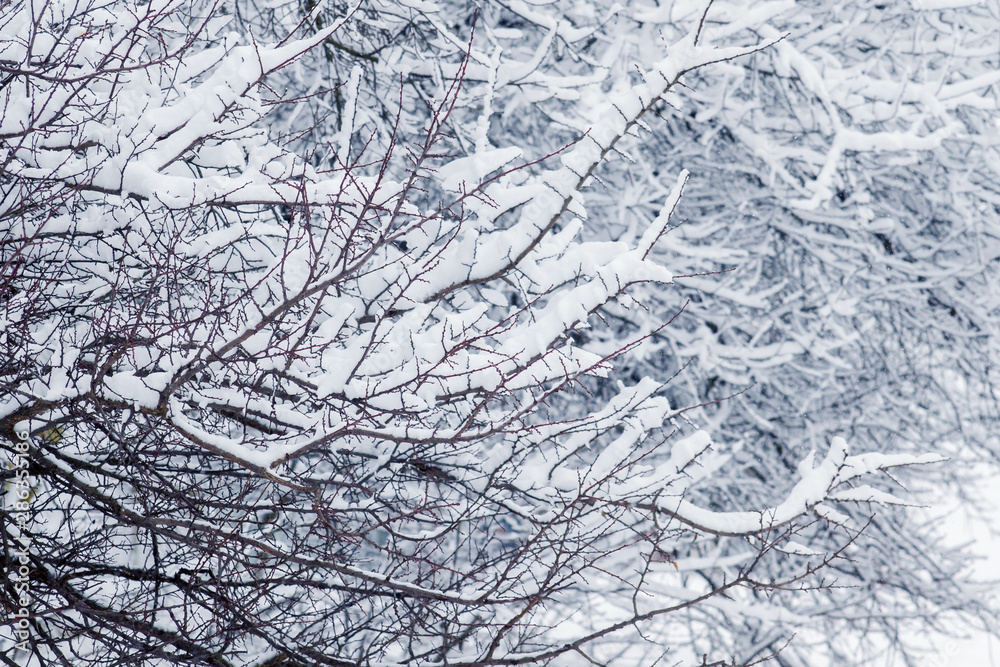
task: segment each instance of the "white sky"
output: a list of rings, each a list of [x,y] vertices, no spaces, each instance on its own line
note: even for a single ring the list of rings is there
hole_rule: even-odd
[[[937,505],[926,510],[929,520],[942,522],[946,533],[953,544],[969,543],[968,551],[980,558],[974,569],[977,578],[988,581],[1000,579],[1000,480],[985,477],[979,481],[981,492],[971,495],[981,499],[982,505],[978,510],[962,503],[957,499],[942,499]],[[1000,667],[1000,640],[985,633],[967,628],[956,628],[956,635],[951,637],[941,636],[933,639],[939,650],[927,656],[927,661],[920,667]],[[991,596],[995,604],[1000,603],[1000,583]],[[959,634],[972,634],[965,639]]]

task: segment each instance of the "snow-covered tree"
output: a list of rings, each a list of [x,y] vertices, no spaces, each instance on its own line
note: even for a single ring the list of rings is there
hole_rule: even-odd
[[[709,496],[734,506],[761,503],[803,455],[841,433],[866,448],[893,451],[943,450],[957,462],[908,481],[963,495],[976,462],[996,463],[996,396],[998,225],[996,123],[1000,28],[996,8],[974,3],[714,3],[682,2],[616,6],[572,2],[535,7],[514,3],[498,19],[535,38],[526,45],[503,41],[501,51],[522,62],[518,82],[492,94],[498,117],[490,132],[497,146],[529,136],[540,155],[590,128],[598,101],[618,95],[654,53],[703,20],[709,40],[785,38],[752,56],[693,73],[683,94],[646,119],[650,132],[620,142],[621,158],[606,161],[595,174],[602,184],[586,191],[587,238],[631,242],[655,218],[679,168],[693,173],[667,236],[653,254],[673,269],[679,289],[641,288],[633,292],[648,310],[618,307],[604,312],[616,332],[586,332],[612,349],[622,335],[647,335],[684,306],[674,323],[618,362],[622,378],[675,378],[667,392],[676,405],[707,404],[692,419],[711,430],[717,449],[732,451],[735,474]],[[882,510],[857,547],[868,566],[838,569],[845,604],[857,604],[861,590],[872,596],[867,613],[848,621],[861,636],[898,639],[970,603],[968,594],[953,586],[962,556],[936,550],[940,526],[914,526],[906,516]],[[847,641],[827,647],[839,663],[858,663],[858,646]],[[794,609],[810,618],[818,601],[799,595]],[[843,629],[844,618],[819,632],[819,645]],[[742,628],[748,647],[767,634],[758,627]]]
[[[971,264],[965,232],[942,233],[925,262],[895,260],[887,222],[876,215],[900,194],[852,184],[843,159],[874,160],[872,147],[906,153],[869,178],[905,181],[907,149],[945,146],[949,115],[971,111],[901,88],[899,125],[844,116],[854,97],[834,98],[789,29],[817,20],[781,4],[609,8],[587,4],[343,3],[17,2],[0,10],[0,296],[3,300],[0,425],[12,463],[26,438],[30,475],[7,474],[7,507],[26,507],[31,520],[2,523],[8,570],[17,544],[29,544],[30,586],[4,589],[4,607],[31,609],[23,652],[12,621],[0,637],[13,664],[375,665],[380,664],[753,664],[770,658],[795,665],[851,645],[833,633],[868,623],[879,638],[892,640],[890,620],[904,613],[928,621],[944,607],[975,609],[953,563],[916,543],[902,513],[871,509],[897,503],[880,471],[920,463],[946,469],[932,450],[946,421],[938,410],[903,421],[931,378],[952,398],[966,352],[910,361],[934,342],[903,320],[958,297],[957,274],[931,275],[947,260],[983,279],[985,263]],[[840,400],[879,368],[862,361],[877,348],[894,373],[874,407]],[[827,37],[853,57],[830,70],[864,69],[875,91],[885,62],[851,51],[832,30]],[[903,262],[948,293],[909,291],[891,275]],[[808,227],[846,219],[848,201],[868,191],[861,222],[843,232]],[[815,122],[795,136],[787,119],[768,126],[761,105]],[[882,268],[861,273],[851,252],[884,249]],[[992,345],[988,317],[972,344]],[[970,184],[956,201],[989,200]]]

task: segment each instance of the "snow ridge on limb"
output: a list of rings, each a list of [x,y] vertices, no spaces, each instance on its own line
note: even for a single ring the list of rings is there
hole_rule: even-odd
[[[853,480],[893,467],[939,463],[947,459],[937,454],[909,455],[896,455],[866,454],[849,456],[847,443],[843,438],[835,437],[825,458],[813,468],[813,454],[803,460],[799,467],[800,479],[789,492],[784,501],[770,508],[754,512],[716,512],[703,509],[684,499],[679,500],[675,507],[665,503],[659,506],[657,510],[683,523],[712,534],[731,536],[748,536],[780,528],[814,511],[821,515],[824,510],[823,504],[828,501],[841,501],[872,502],[884,504],[906,504],[892,495],[866,485],[843,490],[837,488]]]

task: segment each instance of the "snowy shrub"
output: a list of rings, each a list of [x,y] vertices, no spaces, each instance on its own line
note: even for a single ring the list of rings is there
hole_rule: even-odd
[[[975,610],[951,559],[938,566],[910,534],[886,469],[943,461],[916,432],[925,422],[878,422],[903,438],[858,425],[863,404],[838,405],[844,368],[858,370],[873,344],[887,350],[885,366],[926,344],[908,339],[908,300],[881,311],[875,298],[904,288],[888,274],[909,265],[878,212],[904,195],[856,187],[842,197],[841,159],[875,160],[881,150],[941,147],[960,108],[914,98],[937,116],[845,119],[824,83],[777,26],[784,2],[745,12],[734,6],[600,8],[583,3],[467,5],[423,3],[112,2],[19,2],[0,9],[1,105],[0,296],[3,300],[0,424],[12,462],[23,433],[30,439],[30,523],[3,522],[8,565],[18,544],[30,544],[29,633],[4,625],[0,645],[23,664],[373,665],[654,664],[800,664],[847,649],[834,633],[870,623],[881,640],[895,641],[888,621],[904,611],[926,620],[945,607]],[[966,239],[950,221],[912,233],[937,260],[964,258]],[[880,397],[898,419],[921,403],[899,404],[953,357],[945,350],[927,375],[900,375]],[[939,293],[907,284],[932,310],[950,307],[955,271]],[[726,215],[782,211],[767,223],[727,229]],[[909,158],[872,167],[871,179],[904,180]],[[817,122],[797,135],[761,105]],[[885,270],[861,272],[857,260],[881,249]],[[860,222],[844,223],[849,197],[864,199]],[[14,589],[4,589],[5,608],[24,606]],[[6,499],[15,503],[20,486],[11,470]],[[817,427],[796,423],[808,412],[824,419]],[[772,249],[767,259],[749,254],[753,243]],[[850,265],[829,248],[851,247]],[[705,156],[716,141],[732,154]],[[866,445],[853,455],[843,434]]]

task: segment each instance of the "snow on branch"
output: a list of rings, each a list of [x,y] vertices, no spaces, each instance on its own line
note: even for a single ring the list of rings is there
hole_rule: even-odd
[[[708,274],[686,272],[691,257],[747,257],[724,243],[708,252],[672,236],[697,170],[665,168],[667,186],[650,189],[641,221],[615,236],[607,202],[634,186],[630,179],[603,179],[635,137],[642,140],[703,71],[736,66],[783,39],[777,32],[750,46],[710,46],[751,21],[698,14],[687,35],[647,58],[653,65],[615,77],[597,105],[586,102],[612,70],[615,21],[630,9],[514,3],[472,9],[453,2],[286,3],[112,0],[108,3],[27,2],[0,9],[0,225],[0,296],[6,357],[0,360],[0,430],[12,441],[30,440],[31,495],[41,518],[32,527],[32,598],[37,654],[110,663],[295,665],[522,664],[594,655],[593,663],[655,663],[674,626],[728,633],[730,617],[749,618],[774,631],[811,614],[754,611],[753,596],[802,586],[803,600],[829,592],[825,573],[840,563],[865,529],[841,511],[858,503],[901,504],[878,474],[888,468],[940,462],[936,455],[851,454],[838,436],[818,466],[807,456],[794,477],[783,462],[754,469],[766,492],[758,504],[735,493],[750,475],[735,444],[714,438],[745,389],[699,404],[677,389],[697,376],[633,373],[629,365],[641,354],[674,363],[697,347],[774,366],[809,348],[772,343],[763,332],[729,341],[683,327],[690,298],[664,314],[649,307]],[[574,135],[549,137],[527,120],[520,139],[505,127],[504,105],[524,104],[532,116],[554,98]],[[778,292],[728,293],[749,308]],[[2,538],[11,545],[30,531],[7,521]],[[670,660],[690,658],[700,641],[691,636]],[[966,96],[988,83],[978,80],[949,91]],[[844,127],[838,150],[851,150],[857,137]],[[656,657],[641,640],[656,637]]]

